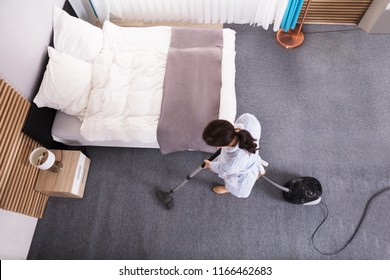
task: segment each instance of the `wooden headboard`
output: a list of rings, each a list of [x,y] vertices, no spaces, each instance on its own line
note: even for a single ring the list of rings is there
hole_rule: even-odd
[[[57,110],[45,107],[39,108],[34,104],[36,103],[30,102],[32,103],[22,131],[27,135],[45,147],[51,149],[62,149],[65,145],[54,140],[51,134],[52,125],[56,114]],[[75,17],[77,17],[75,12],[70,3],[66,1],[63,8],[67,13]],[[41,69],[40,80],[41,81],[43,78],[49,58],[43,63],[43,69]],[[35,94],[39,91],[40,82],[37,82],[38,86],[35,90]],[[52,38],[49,45],[53,46],[53,33]]]

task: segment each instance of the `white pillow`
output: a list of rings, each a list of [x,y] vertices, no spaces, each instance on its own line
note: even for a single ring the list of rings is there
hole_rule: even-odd
[[[76,116],[82,121],[84,117],[90,94],[92,85],[92,64],[73,57],[65,53],[59,52],[52,47],[48,47],[49,61],[47,65],[45,73],[38,92],[33,101],[39,107],[48,107],[63,111],[67,114]]]
[[[103,30],[87,22],[70,15],[58,7],[54,7],[53,16],[54,44],[54,48],[59,51],[64,52],[75,57],[92,63],[103,47]]]
[[[103,25],[104,48],[116,53],[119,52],[126,52],[144,50],[154,50],[167,52],[170,44],[171,34],[171,27],[165,26],[143,27],[124,27],[118,26],[106,20]]]

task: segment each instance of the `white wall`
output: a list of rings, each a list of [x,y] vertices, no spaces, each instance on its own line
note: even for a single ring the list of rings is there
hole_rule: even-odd
[[[63,7],[65,0],[36,0],[32,1],[20,0],[0,0],[0,32],[1,36],[0,53],[0,77],[3,78],[29,100],[31,100],[34,94],[34,90],[41,82],[37,80],[40,75],[43,66],[46,61],[46,47],[50,42],[52,31],[52,17],[53,5]],[[26,259],[37,221],[37,219],[20,214],[7,211],[0,209],[0,259]]]
[[[368,33],[390,33],[390,0],[374,0],[369,7],[359,23],[358,26]]]
[[[28,216],[0,209],[0,259],[5,260],[22,260],[27,258],[28,253],[35,229],[38,219]]]
[[[63,8],[65,0],[36,0],[32,1],[20,0],[0,0],[0,32],[1,36],[0,53],[0,76],[3,78],[23,95],[26,99],[31,100],[34,94],[34,90],[39,84],[37,79],[47,57],[46,48],[50,41],[52,30],[52,17],[53,5]]]

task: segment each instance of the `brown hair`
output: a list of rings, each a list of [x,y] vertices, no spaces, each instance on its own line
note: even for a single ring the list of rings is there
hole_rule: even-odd
[[[256,141],[248,131],[243,129],[237,131],[234,127],[229,121],[223,120],[213,120],[206,126],[203,132],[202,136],[204,140],[209,146],[219,147],[228,146],[237,136],[239,144],[239,148],[244,149],[251,153],[255,153],[258,145],[254,142]]]

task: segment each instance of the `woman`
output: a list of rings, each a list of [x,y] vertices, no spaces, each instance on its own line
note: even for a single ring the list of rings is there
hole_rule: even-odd
[[[211,162],[205,159],[205,167],[218,174],[218,176],[224,180],[226,186],[214,186],[213,191],[218,194],[230,193],[238,197],[244,198],[248,197],[257,179],[261,176],[265,174],[264,166],[268,166],[268,163],[261,159],[257,152],[261,133],[261,127],[259,121],[252,115],[247,113],[240,116],[236,121],[234,125],[225,120],[212,120],[205,128],[202,135],[204,140],[207,144],[221,149],[221,155]]]

